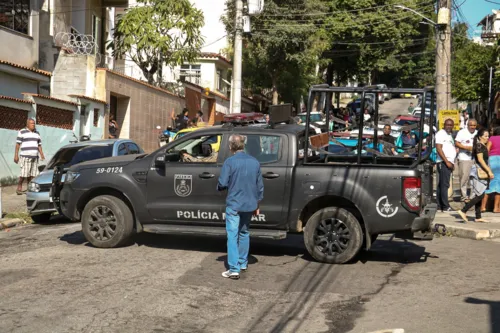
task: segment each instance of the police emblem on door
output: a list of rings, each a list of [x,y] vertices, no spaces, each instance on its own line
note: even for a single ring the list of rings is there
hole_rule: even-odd
[[[174,189],[176,194],[181,197],[185,197],[190,195],[192,190],[192,175],[180,175],[176,174],[174,177]]]

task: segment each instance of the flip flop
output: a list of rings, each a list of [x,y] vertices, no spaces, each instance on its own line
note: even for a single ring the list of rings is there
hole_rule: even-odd
[[[16,190],[16,194],[19,195],[21,195],[25,193],[21,190]]]
[[[478,223],[490,223],[490,222],[481,218],[482,219],[475,219],[475,222]]]
[[[466,224],[468,221],[466,214],[459,210],[457,212],[464,221]]]

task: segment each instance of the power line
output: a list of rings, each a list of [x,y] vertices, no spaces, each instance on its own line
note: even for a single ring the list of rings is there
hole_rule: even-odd
[[[358,8],[360,9],[343,10],[327,12],[308,13],[304,11],[302,12],[291,12],[284,14],[261,14],[258,16],[265,17],[269,17],[292,16],[319,16],[336,14],[341,13],[348,13],[364,11],[370,10],[390,7],[394,7],[394,4],[387,4],[389,5],[384,5],[368,7]],[[289,8],[277,8],[284,11],[290,10],[289,9]],[[425,1],[427,2],[424,2],[430,4],[435,2],[432,1]]]

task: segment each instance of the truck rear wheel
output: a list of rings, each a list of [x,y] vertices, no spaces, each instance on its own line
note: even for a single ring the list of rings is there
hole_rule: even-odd
[[[133,233],[133,216],[129,207],[120,199],[114,196],[103,195],[94,198],[88,202],[83,211],[82,218],[82,229],[86,239],[94,246],[100,248],[111,248],[125,245],[130,239]]]
[[[354,215],[347,210],[336,207],[328,207],[318,211],[309,218],[305,227],[304,234],[304,239],[305,245],[310,255],[315,259],[321,262],[333,264],[342,264],[348,262],[356,256],[362,247],[363,241],[363,232],[360,224]]]

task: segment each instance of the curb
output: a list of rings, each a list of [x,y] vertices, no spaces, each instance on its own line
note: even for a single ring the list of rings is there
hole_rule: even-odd
[[[452,235],[459,238],[464,238],[477,240],[500,238],[500,229],[485,229],[479,230],[466,227],[458,226],[451,226],[444,223],[433,223],[430,227],[434,230],[436,225],[445,226],[446,232],[448,232]]]
[[[368,333],[403,333],[405,332],[404,329],[397,328],[399,329],[387,329],[381,330],[370,332]]]
[[[16,218],[12,218],[14,219],[10,219],[0,220],[0,230],[11,228],[21,224],[24,224],[24,222],[22,219]]]

